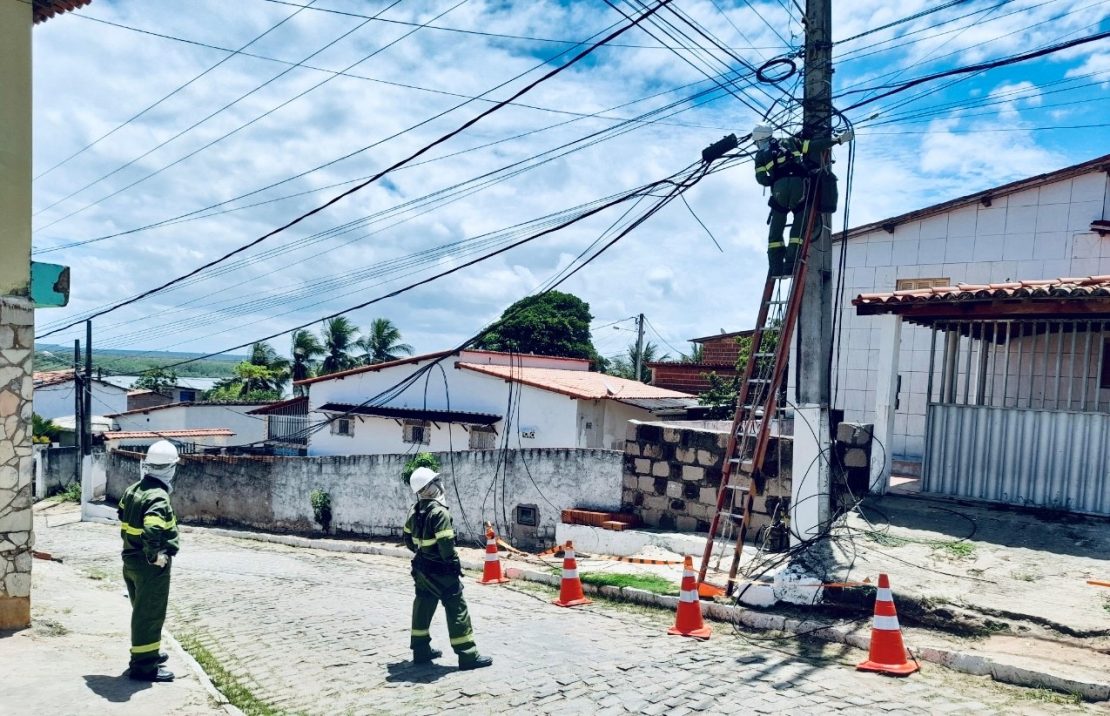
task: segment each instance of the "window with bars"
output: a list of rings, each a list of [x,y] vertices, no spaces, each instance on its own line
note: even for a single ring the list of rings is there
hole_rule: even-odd
[[[951,279],[946,277],[942,278],[937,278],[904,278],[896,280],[895,290],[899,291],[910,290],[919,290],[937,287],[951,286]]]
[[[350,418],[337,418],[331,422],[331,433],[334,435],[353,437],[353,420]]]
[[[430,444],[430,426],[427,421],[405,420],[403,424],[403,442],[417,444]]]
[[[476,450],[484,450],[495,449],[497,445],[497,436],[496,432],[492,426],[481,426],[475,425],[470,427],[469,438],[469,449]]]

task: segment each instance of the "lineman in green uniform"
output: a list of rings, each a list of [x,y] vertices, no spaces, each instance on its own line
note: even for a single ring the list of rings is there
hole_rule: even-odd
[[[820,164],[820,155],[831,146],[853,141],[854,135],[851,129],[831,139],[814,140],[791,136],[781,140],[773,139],[771,127],[759,124],[753,129],[751,136],[757,147],[755,162],[756,177],[758,184],[771,188],[768,247],[769,267],[771,276],[788,276],[793,274],[794,265],[809,215],[806,197],[808,190],[808,179],[824,172],[820,211],[835,212],[835,176]],[[789,244],[784,244],[784,232],[788,212],[793,214]]]
[[[408,484],[418,498],[404,526],[405,546],[415,554],[411,564],[415,587],[410,642],[414,663],[427,663],[442,655],[441,651],[431,648],[430,625],[438,603],[443,602],[451,645],[458,657],[460,670],[470,670],[492,665],[492,658],[479,655],[474,641],[471,622],[462,589],[460,560],[455,549],[453,523],[445,501],[439,474],[428,468],[420,467],[413,471]]]
[[[123,573],[132,607],[130,678],[137,681],[166,682],[174,680],[174,674],[161,666],[168,658],[160,649],[161,633],[167,610],[172,557],[179,551],[179,539],[175,516],[169,500],[176,466],[179,461],[178,451],[169,441],[161,440],[151,445],[140,467],[142,478],[127,488],[120,501],[118,511],[123,542]]]

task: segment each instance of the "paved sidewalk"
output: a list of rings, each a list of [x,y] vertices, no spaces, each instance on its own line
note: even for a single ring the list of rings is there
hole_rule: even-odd
[[[1093,708],[1042,702],[1046,696],[927,666],[923,672],[905,680],[858,673],[852,667],[862,654],[836,644],[766,641],[761,634],[733,634],[729,627],[718,628],[712,641],[703,643],[664,635],[673,617],[656,610],[619,609],[601,603],[570,611],[550,605],[551,594],[532,585],[466,586],[480,649],[496,658],[494,667],[476,672],[458,672],[450,655],[431,666],[414,667],[408,662],[407,629],[412,589],[406,561],[392,558],[291,548],[189,531],[183,537],[182,553],[175,564],[171,628],[177,636],[195,638],[254,696],[280,712],[312,714],[553,713],[711,713],[792,711],[798,713],[1055,713]],[[85,523],[38,529],[39,543],[81,569],[94,570],[111,561],[118,535],[112,527]],[[433,625],[434,643],[444,647],[447,634],[441,617]]]
[[[32,628],[16,632],[0,632],[0,712],[7,714],[142,714],[226,714],[215,702],[177,652],[171,649],[168,666],[177,676],[175,683],[151,684],[132,681],[127,677],[129,606],[117,574],[112,571],[110,560],[104,560],[93,570],[36,559],[33,566]]]

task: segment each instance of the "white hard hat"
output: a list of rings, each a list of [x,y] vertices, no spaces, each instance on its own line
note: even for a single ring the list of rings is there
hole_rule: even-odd
[[[155,467],[163,467],[179,464],[179,454],[177,448],[170,442],[166,440],[159,440],[149,447],[145,457],[145,462],[149,465]]]
[[[769,125],[763,124],[759,124],[754,127],[751,133],[751,137],[752,141],[757,142],[763,141],[772,137],[773,131]]]
[[[439,477],[438,473],[426,467],[419,467],[414,470],[410,477],[409,482],[410,488],[414,494],[418,493],[433,481]]]

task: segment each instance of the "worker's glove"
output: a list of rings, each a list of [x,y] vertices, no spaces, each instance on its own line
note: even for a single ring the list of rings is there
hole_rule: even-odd
[[[455,572],[458,576],[463,576],[463,571],[460,560],[457,558],[450,563],[453,568]]]
[[[846,143],[850,142],[854,140],[854,129],[849,129],[844,132],[838,135],[835,140],[838,145],[842,145]]]
[[[169,563],[169,559],[168,555],[164,552],[160,552],[156,557],[152,563],[155,567],[163,568]]]

